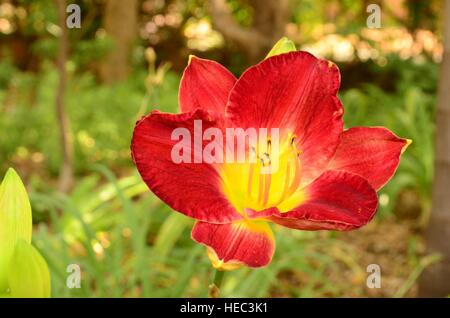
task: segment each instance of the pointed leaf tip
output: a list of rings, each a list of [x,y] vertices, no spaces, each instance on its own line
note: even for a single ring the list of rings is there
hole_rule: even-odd
[[[0,293],[4,292],[7,288],[7,268],[17,242],[20,239],[24,240],[29,243],[31,242],[32,228],[32,220],[31,207],[25,187],[19,176],[11,167],[7,172],[0,186]]]
[[[272,56],[273,56],[285,53],[296,51],[296,48],[294,42],[290,40],[286,37],[282,37],[273,47],[268,54],[267,53],[266,59]]]
[[[22,183],[20,177],[14,169],[10,167],[7,171],[2,182],[2,184],[8,182],[8,183],[15,182]]]

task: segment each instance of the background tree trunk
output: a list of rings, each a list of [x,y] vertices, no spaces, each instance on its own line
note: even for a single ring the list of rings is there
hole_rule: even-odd
[[[421,278],[420,285],[420,292],[421,296],[430,297],[445,297],[450,295],[450,187],[450,0],[445,0],[444,29],[444,52],[443,61],[441,67],[441,76],[439,85],[436,134],[436,146],[435,169],[433,191],[432,211],[428,227],[427,238],[427,246],[428,252],[432,253],[436,252],[443,255],[443,260],[429,267],[424,273]]]
[[[73,151],[71,134],[70,123],[69,119],[64,109],[64,101],[67,77],[66,70],[66,66],[68,51],[68,37],[66,25],[66,0],[56,0],[56,3],[58,11],[59,24],[61,32],[59,39],[59,45],[57,59],[57,64],[59,79],[59,85],[57,89],[55,101],[56,110],[60,136],[60,143],[62,151],[62,162],[59,173],[58,190],[62,192],[68,192],[71,188],[73,184]]]
[[[268,53],[271,48],[284,34],[286,25],[289,19],[289,0],[249,0],[250,5],[253,7],[253,19],[250,27],[243,27],[236,21],[227,5],[225,0],[209,0],[208,6],[208,10],[211,16],[214,28],[222,34],[226,41],[234,44],[245,53],[250,62],[254,63],[259,61]]]
[[[137,33],[137,24],[138,0],[107,0],[103,20],[103,26],[107,34],[114,41],[114,46],[109,53],[100,67],[100,75],[103,82],[109,84],[123,80],[128,76],[130,69],[130,58],[133,42]]]

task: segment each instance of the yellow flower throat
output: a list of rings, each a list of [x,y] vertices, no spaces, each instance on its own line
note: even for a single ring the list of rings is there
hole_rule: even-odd
[[[295,207],[304,200],[304,193],[299,188],[302,170],[301,157],[301,153],[297,148],[295,142],[296,135],[288,133],[281,143],[279,147],[275,147],[270,138],[258,142],[257,147],[249,147],[248,155],[245,162],[241,163],[225,163],[219,169],[223,181],[222,186],[225,195],[234,206],[242,215],[246,216],[245,211],[246,208],[259,211],[274,207],[277,207],[280,212],[286,212]]]

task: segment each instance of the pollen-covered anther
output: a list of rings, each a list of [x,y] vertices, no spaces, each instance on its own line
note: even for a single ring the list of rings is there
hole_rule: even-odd
[[[291,196],[297,190],[300,183],[301,173],[300,151],[297,150],[295,140],[296,136],[293,134],[289,134],[279,149],[272,148],[272,142],[269,138],[266,143],[266,148],[264,152],[258,152],[254,147],[250,147],[252,155],[256,158],[255,162],[249,163],[248,169],[247,192],[247,202],[253,209],[258,210],[275,207]]]
[[[263,167],[270,167],[271,163],[271,159],[270,154],[266,152],[261,155],[260,161]]]

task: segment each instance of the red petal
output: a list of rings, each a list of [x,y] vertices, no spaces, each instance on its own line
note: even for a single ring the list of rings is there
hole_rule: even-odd
[[[181,112],[188,112],[199,108],[210,112],[224,114],[225,108],[230,90],[234,86],[236,79],[233,74],[217,62],[191,56],[189,63],[184,72],[181,80],[179,92],[179,103]]]
[[[142,178],[153,192],[162,200],[174,209],[198,220],[219,223],[228,223],[242,218],[220,191],[220,178],[214,166],[203,163],[174,163],[171,157],[172,147],[179,141],[170,139],[172,132],[175,128],[184,127],[188,129],[193,139],[194,120],[202,120],[203,129],[213,126],[215,123],[205,111],[199,111],[175,115],[166,113],[154,112],[137,123],[135,128],[131,147],[133,159]]]
[[[398,167],[401,155],[411,141],[396,136],[386,128],[380,127],[356,127],[346,130],[342,135],[342,139],[338,147],[335,155],[333,159],[330,163],[329,168],[335,170],[343,170],[357,174],[367,179],[372,186],[377,190],[384,186],[393,175]]]
[[[268,224],[264,222],[241,221],[229,224],[214,224],[203,222],[197,222],[192,231],[192,238],[197,242],[206,245],[214,251],[218,259],[220,264],[212,264],[218,268],[224,264],[242,263],[250,267],[261,267],[267,265],[271,260],[274,252],[275,244],[273,234]]]
[[[318,59],[306,52],[292,52],[271,57],[257,65],[250,68],[242,75],[230,93],[227,109],[227,113],[233,127],[250,128],[273,127],[288,130],[296,134],[296,141],[301,154],[303,169],[303,181],[311,181],[325,169],[336,150],[343,127],[342,115],[343,111],[342,105],[336,96],[340,82],[340,74],[337,66],[328,61]]]
[[[290,228],[305,230],[338,230],[342,231],[355,229],[361,227],[371,220],[376,211],[378,202],[376,192],[366,180],[359,176],[348,172],[330,170],[325,172],[318,178],[304,189],[306,199],[301,205],[292,211],[284,213],[272,210],[270,211],[263,211],[260,217],[268,216],[271,221]],[[252,218],[258,217],[258,212],[253,212]]]

